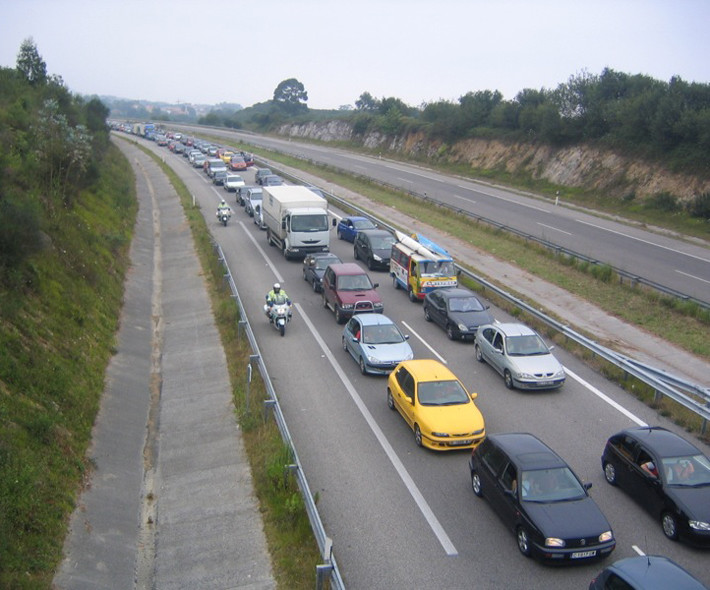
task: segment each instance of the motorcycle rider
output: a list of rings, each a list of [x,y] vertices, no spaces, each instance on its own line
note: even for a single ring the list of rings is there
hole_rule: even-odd
[[[221,201],[218,206],[216,215],[217,215],[218,219],[220,216],[223,212],[229,214],[227,215],[231,215],[231,207],[226,203],[225,199],[221,199]]]
[[[290,305],[291,307],[291,301],[284,288],[283,290],[278,282],[273,285],[272,290],[265,296],[267,308],[265,313],[272,322],[271,311],[272,306],[276,303],[280,304],[286,302],[289,306],[289,317],[291,314]]]

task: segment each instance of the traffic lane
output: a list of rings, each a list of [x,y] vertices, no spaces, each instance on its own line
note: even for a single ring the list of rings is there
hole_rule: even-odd
[[[411,440],[411,438],[409,438],[409,433],[407,433],[408,444],[413,444]],[[329,315],[329,320],[332,321],[332,314],[328,313],[330,312],[324,312]],[[412,305],[412,304],[407,301],[405,297],[406,305],[412,306]],[[349,246],[345,246],[346,249],[349,249]],[[399,295],[403,295],[404,294],[400,292]],[[400,422],[403,423],[403,422],[400,417]],[[492,374],[493,372],[493,371],[489,369]],[[413,306],[414,307],[421,307],[419,306]],[[349,250],[345,250],[346,253]],[[339,329],[337,333],[339,333],[340,330]],[[443,331],[440,333],[443,334]],[[280,258],[280,253],[279,256]],[[343,258],[346,259],[348,258]],[[300,271],[300,266],[299,269]],[[334,320],[333,323],[334,325]],[[406,429],[406,424],[405,427]],[[514,553],[516,552],[515,550]],[[323,311],[325,311],[324,309]],[[463,346],[465,346],[464,344]],[[506,389],[505,391],[507,391]],[[499,524],[498,526],[500,526]],[[353,364],[354,366],[354,363]]]
[[[592,228],[601,220],[576,212],[590,227],[579,226],[565,230],[564,218],[570,211],[565,208],[553,208],[519,194],[448,177],[406,164],[353,155],[338,149],[319,149],[285,140],[233,134],[245,141],[290,153],[301,153],[324,163],[348,169],[355,167],[358,173],[439,199],[454,206],[472,210],[474,204],[476,213],[576,251],[620,268],[626,268],[644,277],[699,298],[704,298],[710,272],[707,249],[658,236],[640,229],[621,225],[611,234],[602,230],[602,236]],[[633,243],[635,238],[625,239],[628,232],[641,234],[642,243]],[[651,257],[642,242],[657,245]],[[520,206],[525,206],[530,215],[521,213]],[[545,210],[543,214],[536,213],[535,208]],[[614,247],[600,250],[607,243]],[[225,141],[231,133],[224,133]],[[470,197],[471,205],[465,203]]]

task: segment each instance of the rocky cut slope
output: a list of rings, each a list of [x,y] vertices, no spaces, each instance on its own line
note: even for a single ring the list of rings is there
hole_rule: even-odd
[[[419,132],[401,136],[391,137],[378,132],[371,132],[364,136],[355,134],[351,125],[345,121],[333,121],[286,124],[278,129],[278,134],[294,138],[307,138],[326,142],[343,141],[356,142],[369,149],[394,152],[406,157],[469,165],[472,169],[487,170],[503,170],[512,175],[543,180],[559,186],[580,187],[613,197],[624,198],[630,195],[642,199],[666,192],[682,202],[686,202],[701,194],[710,193],[710,179],[674,173],[654,163],[647,163],[610,151],[580,145],[560,148],[539,144],[501,141],[493,139],[466,139],[451,145],[429,138],[423,133]]]

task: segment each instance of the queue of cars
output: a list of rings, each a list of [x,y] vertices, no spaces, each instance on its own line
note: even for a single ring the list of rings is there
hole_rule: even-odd
[[[608,557],[617,546],[612,527],[589,493],[592,484],[583,483],[561,456],[530,432],[487,433],[484,418],[475,403],[478,393],[470,393],[452,371],[434,359],[415,359],[407,337],[392,319],[384,315],[384,306],[368,273],[356,263],[342,261],[330,252],[307,255],[303,262],[302,276],[322,298],[323,306],[332,311],[338,323],[345,323],[341,338],[344,351],[357,363],[362,374],[387,375],[386,404],[398,412],[412,431],[415,445],[438,451],[472,449],[468,467],[473,494],[485,499],[514,536],[521,554],[548,562],[571,563]],[[605,481],[630,495],[658,519],[666,537],[710,547],[710,461],[699,449],[678,435],[657,427],[627,429],[610,437],[600,458]],[[538,333],[523,324],[496,322],[488,308],[473,292],[461,287],[446,287],[428,292],[422,303],[424,319],[442,327],[451,340],[473,341],[473,356],[499,373],[509,389],[541,390],[562,388],[566,373]],[[385,237],[373,222],[365,217],[343,217],[337,227],[338,238],[353,242],[355,260],[363,260],[371,270],[388,267],[374,258],[373,239],[367,251],[365,236]],[[590,588],[646,588],[635,581],[642,566],[635,561],[623,560],[605,568],[591,583]],[[237,201],[254,215],[255,201],[250,200],[250,192],[261,189],[242,185],[235,189]],[[647,560],[663,577],[677,565],[655,556]],[[271,174],[268,169],[259,175],[262,184]]]

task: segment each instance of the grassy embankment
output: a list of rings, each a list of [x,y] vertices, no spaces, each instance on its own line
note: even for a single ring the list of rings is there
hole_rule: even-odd
[[[60,561],[67,519],[73,509],[76,492],[92,468],[85,456],[103,387],[105,369],[114,349],[131,237],[137,211],[134,178],[128,163],[113,146],[108,152],[97,184],[81,193],[70,208],[58,208],[45,217],[45,246],[31,261],[31,281],[0,290],[0,588],[50,588],[54,569]]]

